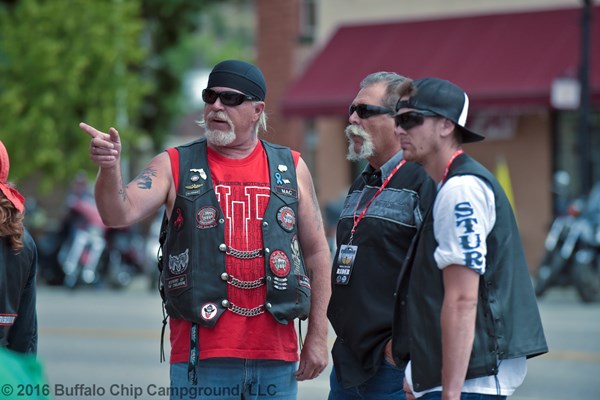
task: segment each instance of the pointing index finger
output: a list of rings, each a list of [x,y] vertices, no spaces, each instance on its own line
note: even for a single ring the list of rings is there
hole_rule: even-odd
[[[92,138],[95,138],[103,135],[104,134],[93,127],[85,123],[81,122],[78,126]]]

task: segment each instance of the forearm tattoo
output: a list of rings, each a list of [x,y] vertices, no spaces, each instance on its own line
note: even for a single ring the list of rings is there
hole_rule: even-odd
[[[152,186],[152,178],[157,176],[156,170],[154,168],[148,167],[147,166],[136,178],[137,184],[136,184],[138,188],[143,189],[150,189]]]
[[[127,197],[126,186],[124,189],[123,187],[119,190],[119,194],[123,202],[125,202],[127,200],[128,196]]]

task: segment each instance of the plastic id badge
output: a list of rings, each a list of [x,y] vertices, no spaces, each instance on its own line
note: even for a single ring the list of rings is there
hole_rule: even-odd
[[[342,245],[340,248],[335,274],[335,284],[342,285],[346,285],[349,283],[353,267],[354,262],[356,257],[358,246],[352,245]]]

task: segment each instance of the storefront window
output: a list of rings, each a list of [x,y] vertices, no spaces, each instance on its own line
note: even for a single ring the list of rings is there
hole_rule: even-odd
[[[579,143],[578,120],[577,111],[561,111],[556,114],[556,132],[554,144],[554,195],[555,213],[561,213],[566,203],[576,197],[587,195],[585,185],[582,181],[582,150]],[[590,144],[588,165],[593,183],[600,181],[600,111],[594,110],[590,116]]]

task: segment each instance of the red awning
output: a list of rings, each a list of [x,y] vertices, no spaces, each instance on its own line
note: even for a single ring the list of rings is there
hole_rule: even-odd
[[[570,9],[504,14],[379,24],[342,26],[318,53],[300,77],[296,80],[283,97],[282,106],[284,115],[310,116],[327,115],[346,115],[348,107],[357,92],[360,81],[370,73],[378,71],[393,71],[412,78],[434,76],[450,80],[463,88],[469,94],[472,109],[490,106],[515,106],[540,105],[550,107],[550,92],[553,79],[564,75],[577,76],[580,62],[582,9]],[[600,102],[600,6],[594,6],[591,15],[590,82],[593,101]]]

